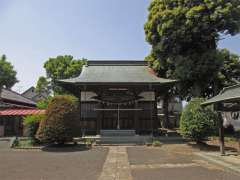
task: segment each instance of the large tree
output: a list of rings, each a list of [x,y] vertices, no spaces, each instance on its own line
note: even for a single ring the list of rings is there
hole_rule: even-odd
[[[4,88],[10,89],[14,84],[18,82],[17,78],[16,77],[17,72],[14,69],[13,65],[9,62],[8,63],[7,59],[5,55],[2,55],[0,58],[0,92],[1,94],[1,89]]]
[[[45,93],[50,94],[50,83],[46,77],[42,76],[40,76],[37,82],[36,89],[37,92],[41,93]]]
[[[223,64],[220,69],[220,71],[218,74],[218,78],[217,80],[218,86],[221,90],[224,87],[234,85],[232,84],[239,83],[240,81],[240,56],[236,54],[232,53],[231,53],[226,49],[221,49],[223,50],[218,50],[218,52],[223,62]]]
[[[240,0],[157,0],[153,0],[149,7],[149,16],[144,28],[145,28],[146,39],[152,47],[151,53],[146,59],[151,61],[152,65],[161,76],[169,78],[177,78],[182,82],[180,83],[183,97],[189,99],[194,96],[211,96],[219,91],[218,84],[214,84],[215,80],[219,78],[219,73],[222,69],[224,62],[222,58],[223,54],[217,50],[217,43],[223,35],[234,35],[240,32]]]
[[[51,88],[54,92],[55,93],[60,94],[64,91],[59,87],[57,86],[56,81],[56,80],[60,79],[64,79],[76,77],[81,73],[82,67],[86,61],[86,59],[74,59],[73,56],[67,55],[63,56],[58,56],[55,58],[50,58],[45,62],[44,67],[46,71],[47,77],[51,82]]]

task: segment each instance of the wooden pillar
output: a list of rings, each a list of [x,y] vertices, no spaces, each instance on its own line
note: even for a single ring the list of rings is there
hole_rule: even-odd
[[[139,134],[139,122],[138,115],[138,111],[134,111],[134,128],[137,134],[138,132]],[[134,108],[137,109],[138,107],[138,102],[136,101],[134,105]]]
[[[100,131],[102,128],[102,115],[103,111],[98,111],[97,114],[96,124],[97,128],[96,131],[97,129],[97,135],[100,135]],[[99,102],[99,108],[102,108],[102,104],[103,103]]]
[[[78,105],[79,119],[79,127],[81,130],[81,134],[82,132],[82,126],[81,119],[82,121],[81,107],[81,91],[79,90],[78,94],[77,92],[78,96],[77,94],[78,98]]]
[[[219,126],[219,136],[220,150],[221,155],[225,155],[225,151],[224,138],[224,134],[223,119],[221,113],[222,112],[218,112]]]
[[[224,109],[223,108],[223,104],[222,103],[218,103],[214,105],[214,110],[218,112],[218,120],[219,136],[219,141],[220,151],[221,155],[225,155],[225,151],[224,138],[224,133],[223,120],[222,115],[220,110]]]
[[[162,124],[163,128],[169,128],[169,109],[168,111],[169,103],[169,97],[168,93],[166,93],[163,98],[163,107],[164,119]]]
[[[157,102],[157,98],[158,94],[155,90],[154,95],[154,109],[153,114],[154,112],[154,116],[153,121],[154,119],[153,124],[153,130],[156,132],[158,129],[158,117]]]

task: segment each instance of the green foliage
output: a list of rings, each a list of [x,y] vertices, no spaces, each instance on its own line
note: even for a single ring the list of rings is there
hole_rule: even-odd
[[[84,139],[85,144],[88,145],[92,145],[94,143],[94,139],[88,138],[86,139]]]
[[[16,143],[14,147],[17,148],[29,148],[34,147],[32,146],[36,144],[36,142],[31,139],[18,139],[17,145]]]
[[[40,122],[45,120],[45,115],[30,115],[25,117],[24,116],[23,123],[25,128],[26,134],[27,136],[31,138],[34,143],[38,143],[39,142],[37,138],[36,137],[37,131],[39,127]],[[49,97],[49,98],[41,100],[37,103],[37,108],[40,109],[46,109],[52,97]]]
[[[33,142],[38,142],[38,140],[36,138],[36,134],[39,127],[39,124],[41,120],[44,120],[45,116],[46,115],[31,115],[24,117],[23,122],[25,128],[26,134],[27,136],[31,138]]]
[[[46,77],[42,76],[40,76],[37,82],[36,88],[36,92],[41,93],[45,93],[50,94],[50,83],[47,79]]]
[[[16,77],[17,72],[14,69],[14,68],[11,63],[7,61],[7,59],[5,55],[4,55],[0,57],[0,92],[2,87],[3,88],[4,87],[9,89],[10,88],[16,83],[18,82],[18,81]]]
[[[47,109],[47,107],[52,98],[50,95],[47,99],[43,99],[37,102],[37,108],[40,109]]]
[[[79,128],[79,115],[78,111],[77,100],[75,97],[67,95],[63,95],[65,96],[55,96],[50,102],[48,106],[45,119],[41,121],[40,126],[37,133],[39,140],[49,143],[57,143],[62,144],[68,141],[72,141],[73,137]]]
[[[205,100],[202,98],[193,98],[184,109],[181,116],[180,123],[180,131],[183,136],[194,140],[198,142],[199,142],[210,135],[214,134],[216,125],[217,117],[217,115],[210,109],[204,109],[199,105]]]
[[[56,85],[56,80],[61,79],[73,78],[79,76],[81,72],[82,68],[86,61],[86,59],[76,60],[72,57],[74,56],[66,55],[64,56],[58,56],[55,58],[49,58],[49,60],[45,62],[44,67],[46,71],[47,77],[48,78],[50,79],[51,83],[51,88],[54,92],[58,94],[62,94],[64,93],[63,89],[62,89]]]
[[[152,63],[152,67],[156,70],[159,76],[168,78],[179,79],[181,83],[180,84],[181,93],[187,100],[197,96],[211,96],[221,89],[221,84],[215,83],[218,79],[220,74],[225,79],[220,82],[226,81],[233,76],[231,72],[228,76],[222,72],[232,69],[236,70],[238,66],[228,66],[236,57],[231,55],[229,56],[221,50],[217,51],[217,44],[221,37],[221,35],[234,35],[240,32],[240,0],[214,0],[216,1],[206,0],[152,0],[148,9],[149,13],[148,19],[144,27],[147,41],[152,47],[151,54],[145,58]]]
[[[153,146],[161,146],[163,144],[158,140],[154,140],[152,143]]]
[[[172,55],[187,54],[193,49],[201,52],[205,52],[209,49],[216,49],[216,41],[219,39],[220,33],[234,35],[240,32],[240,4],[239,0],[185,0],[153,0],[148,8],[149,12],[148,20],[145,25],[146,40],[152,45],[159,50],[160,54],[164,54],[167,53]]]
[[[223,62],[223,66],[221,68],[219,73],[218,74],[218,83],[221,90],[224,87],[231,86],[235,84],[234,80],[239,81],[240,81],[240,59],[239,55],[231,53],[226,49],[223,49],[218,51],[221,58]]]

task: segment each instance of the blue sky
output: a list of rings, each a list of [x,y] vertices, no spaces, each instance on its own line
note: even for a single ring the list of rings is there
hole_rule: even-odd
[[[143,26],[147,16],[147,7],[150,0],[0,0],[0,20],[1,24],[0,33],[0,54],[6,54],[9,60],[15,67],[18,73],[18,79],[21,81],[13,88],[18,91],[22,91],[35,84],[39,76],[45,74],[43,67],[43,63],[50,57],[67,54],[72,55],[76,58],[80,58],[84,57],[88,59],[101,60],[108,60],[112,59],[121,60],[142,60],[149,53],[149,47],[145,40]],[[232,37],[228,37],[220,42],[219,47],[225,47],[236,53],[240,54],[239,44],[240,36]]]

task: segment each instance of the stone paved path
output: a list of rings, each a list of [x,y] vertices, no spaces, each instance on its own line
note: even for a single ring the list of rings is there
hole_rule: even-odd
[[[109,147],[109,152],[105,162],[103,168],[102,172],[98,180],[132,180],[132,178],[130,166],[129,164],[127,151],[126,147],[122,146],[111,146],[113,147]]]

